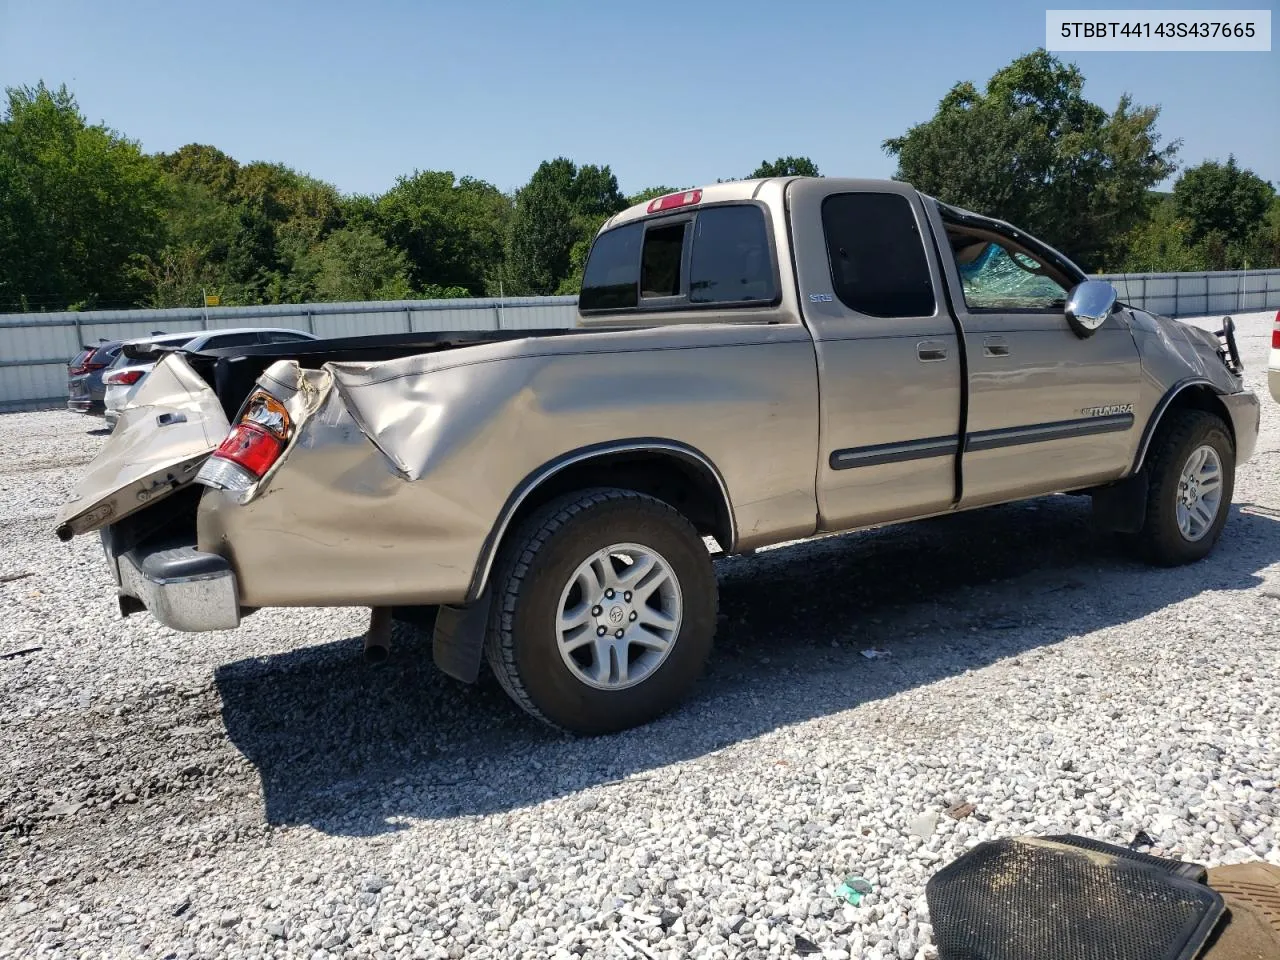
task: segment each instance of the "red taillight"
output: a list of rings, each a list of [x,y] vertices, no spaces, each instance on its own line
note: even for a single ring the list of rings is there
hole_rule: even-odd
[[[91,348],[75,358],[69,366],[69,374],[74,375],[81,375],[107,367],[110,361],[104,361],[98,357],[96,348]]]
[[[259,478],[265,474],[279,456],[284,444],[282,440],[263,428],[253,424],[241,423],[235,426],[214,453],[215,457],[231,461]]]
[[[1274,324],[1271,343],[1272,349],[1280,350],[1280,311],[1277,311],[1277,313]]]
[[[136,383],[145,375],[146,371],[135,369],[130,370],[124,370],[109,374],[104,377],[104,384],[109,385],[131,385]]]
[[[696,189],[679,193],[665,195],[654,199],[646,207],[649,214],[674,209],[688,205],[694,205],[701,201],[702,193],[701,189]]]

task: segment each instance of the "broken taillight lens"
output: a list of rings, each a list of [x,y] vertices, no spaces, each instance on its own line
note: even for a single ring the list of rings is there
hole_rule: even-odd
[[[197,481],[209,486],[239,492],[247,491],[265,475],[280,457],[290,436],[292,425],[288,412],[280,401],[263,391],[257,391],[247,400],[237,423],[200,470]]]
[[[215,457],[231,461],[253,474],[257,478],[261,478],[273,464],[279,455],[283,446],[283,441],[263,428],[250,424],[240,423],[233,428],[214,454]]]

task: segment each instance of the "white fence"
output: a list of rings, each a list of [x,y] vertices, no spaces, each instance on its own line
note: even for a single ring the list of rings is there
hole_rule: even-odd
[[[67,362],[85,346],[99,341],[143,337],[155,332],[175,332],[255,326],[281,327],[304,330],[323,337],[449,330],[530,329],[564,328],[575,324],[577,297],[544,297],[536,298],[428,300],[175,309],[8,314],[0,314],[0,411],[53,406],[66,402]]]
[[[290,327],[327,337],[385,333],[460,330],[565,328],[575,324],[576,297],[545,297],[500,300],[470,299],[343,303],[150,310],[0,314],[0,411],[58,405],[66,398],[66,363],[85,345],[104,339],[125,339],[153,333],[252,326]],[[1280,270],[1103,275],[1115,285],[1122,300],[1138,308],[1173,317],[1280,309]]]
[[[1113,274],[1103,276],[1114,284],[1121,299],[1133,306],[1164,316],[1177,317],[1253,312],[1280,308],[1280,269],[1260,271],[1232,271],[1181,273]]]

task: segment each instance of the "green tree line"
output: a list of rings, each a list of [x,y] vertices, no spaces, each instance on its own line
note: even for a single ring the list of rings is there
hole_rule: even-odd
[[[69,90],[40,85],[9,89],[0,129],[0,311],[196,305],[207,292],[230,304],[576,293],[591,239],[609,215],[677,188],[658,185],[627,196],[608,165],[581,165],[562,157],[540,163],[526,184],[508,194],[485,181],[447,171],[414,170],[378,196],[342,194],[336,187],[274,162],[239,162],[214,146],[191,143],[171,153],[146,154],[135,140],[85,118]],[[1014,222],[1057,247],[1091,271],[1263,268],[1280,265],[1280,202],[1272,185],[1227,157],[1184,170],[1167,194],[1153,191],[1177,172],[1178,140],[1162,145],[1158,107],[1137,106],[1126,96],[1110,112],[1084,98],[1082,73],[1040,49],[997,71],[982,89],[965,80],[945,94],[933,117],[883,144],[899,165],[895,176],[942,200]],[[820,174],[808,157],[785,156],[759,164],[747,177]]]

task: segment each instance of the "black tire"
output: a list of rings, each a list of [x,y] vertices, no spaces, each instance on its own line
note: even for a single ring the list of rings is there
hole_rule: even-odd
[[[1146,468],[1150,473],[1143,529],[1131,538],[1140,555],[1150,563],[1163,566],[1176,566],[1197,561],[1209,554],[1218,539],[1229,515],[1234,483],[1235,449],[1226,424],[1217,416],[1200,410],[1172,411],[1159,427],[1148,452]],[[1195,541],[1184,536],[1178,524],[1177,509],[1182,472],[1192,453],[1205,445],[1213,447],[1222,465],[1222,492],[1217,513],[1207,533]]]
[[[717,585],[707,545],[687,519],[664,501],[628,489],[596,488],[560,497],[537,511],[516,532],[502,552],[493,577],[494,600],[485,643],[486,658],[505,691],[529,714],[553,726],[581,734],[600,734],[626,729],[651,721],[680,703],[700,674],[710,653],[717,614]],[[610,691],[590,686],[571,671],[560,654],[556,623],[562,591],[579,565],[597,551],[619,543],[633,543],[655,550],[665,559],[681,591],[682,619],[665,659],[636,685]]]

